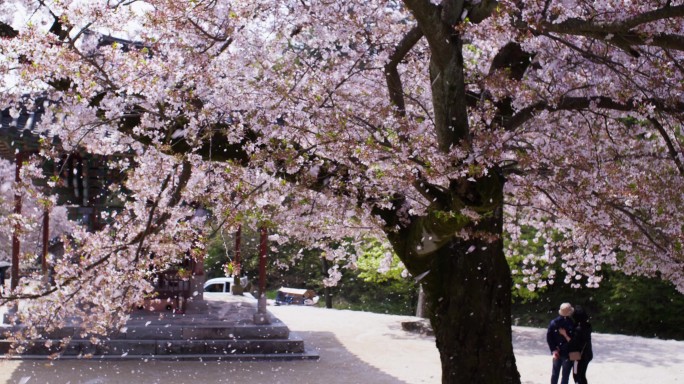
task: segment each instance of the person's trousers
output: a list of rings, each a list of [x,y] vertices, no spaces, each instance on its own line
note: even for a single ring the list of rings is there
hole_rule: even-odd
[[[581,360],[576,363],[578,363],[576,373],[573,369],[573,378],[576,384],[588,384],[588,379],[587,381],[586,374],[587,370],[590,360]]]
[[[567,358],[569,357],[562,357],[558,359],[553,359],[552,373],[551,380],[551,384],[558,384],[558,380],[562,370],[561,384],[568,384],[571,370],[574,363]]]

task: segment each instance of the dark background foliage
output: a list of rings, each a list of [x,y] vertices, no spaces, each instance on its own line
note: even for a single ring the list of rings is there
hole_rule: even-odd
[[[555,284],[530,292],[523,288],[513,288],[512,324],[523,326],[546,327],[549,321],[556,316],[560,303],[567,302],[584,307],[589,313],[596,332],[613,333],[670,339],[684,340],[684,329],[681,325],[684,312],[684,296],[676,291],[673,285],[660,279],[625,275],[619,271],[604,269],[602,273],[603,279],[599,288],[574,288],[562,282],[565,276],[561,273],[557,275]],[[336,286],[327,288],[332,298],[333,308],[359,310],[381,313],[408,315],[415,314],[419,287],[412,278],[401,277],[400,268],[394,268],[386,275],[376,273],[377,265],[382,252],[371,240],[368,249],[360,256],[355,269],[340,265],[343,275],[342,280]],[[325,306],[325,288],[322,282],[330,262],[325,267],[320,251],[307,249],[295,244],[278,247],[277,252],[269,249],[267,272],[267,294],[273,299],[275,290],[281,287],[304,288],[312,289],[320,295],[319,306]],[[214,237],[209,247],[205,263],[207,278],[224,276],[223,265],[234,258],[234,233],[223,233]],[[241,252],[244,273],[255,283],[258,275],[258,233],[247,228],[243,229]],[[512,270],[520,267],[521,259],[515,256],[510,258]],[[558,264],[545,268],[562,270]],[[297,255],[296,262],[292,261],[292,255]]]
[[[602,273],[604,278],[599,288],[572,288],[568,285],[558,282],[539,292],[537,298],[525,300],[518,298],[513,301],[513,324],[546,327],[551,319],[557,315],[558,308],[563,301],[584,307],[591,316],[591,321],[596,332],[613,333],[670,339],[684,340],[684,327],[682,327],[682,316],[684,312],[684,295],[677,292],[673,285],[660,279],[635,276],[627,276],[618,271],[607,270]]]

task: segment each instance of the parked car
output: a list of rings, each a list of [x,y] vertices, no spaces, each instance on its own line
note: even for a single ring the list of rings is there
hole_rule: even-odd
[[[314,305],[318,302],[319,298],[313,290],[305,289],[301,289],[281,287],[277,292],[275,301],[275,305]]]
[[[220,277],[210,279],[205,282],[203,287],[204,295],[208,297],[216,296],[220,296],[222,294],[227,294],[231,293],[231,285],[234,281],[234,277]],[[240,277],[240,283],[242,287],[247,287],[249,282],[247,277]]]
[[[4,261],[0,261],[0,294],[3,293],[4,288],[6,279],[10,281],[9,276],[6,277],[6,273],[8,276],[10,274],[5,271],[8,271],[11,266],[11,263]]]

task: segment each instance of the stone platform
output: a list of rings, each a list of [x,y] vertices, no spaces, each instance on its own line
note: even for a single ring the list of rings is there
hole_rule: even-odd
[[[51,334],[48,339],[37,340],[29,343],[23,353],[5,356],[14,359],[45,359],[50,356],[62,359],[87,358],[102,359],[228,360],[277,360],[318,359],[318,353],[306,349],[303,340],[292,333],[284,323],[271,314],[267,313],[270,324],[256,325],[253,319],[258,307],[255,300],[247,297],[226,295],[225,297],[189,303],[185,313],[180,314],[169,311],[157,312],[135,309],[125,327],[94,344],[86,337],[80,337],[81,331],[77,324],[63,328]],[[0,354],[7,354],[11,344],[0,335]],[[71,342],[64,348],[55,348],[61,338],[72,336]],[[6,326],[0,329],[0,333],[13,329]]]

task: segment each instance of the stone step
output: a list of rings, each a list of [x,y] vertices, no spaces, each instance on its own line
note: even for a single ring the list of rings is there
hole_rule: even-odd
[[[151,339],[162,340],[222,340],[245,339],[287,339],[289,335],[289,330],[287,326],[276,319],[273,324],[265,325],[246,324],[231,326],[232,325],[210,324],[205,323],[194,325],[171,324],[167,323],[148,325],[134,325],[128,326],[117,332],[110,333],[107,338],[113,340],[147,340]],[[70,338],[74,340],[91,340],[91,335],[82,335],[81,328],[74,326],[67,326],[44,335],[44,339],[57,339]],[[8,329],[12,332],[22,331],[23,326],[15,326]],[[41,334],[46,333],[39,330]]]
[[[85,334],[76,318],[67,326],[47,334],[43,333],[42,338],[28,342],[19,353],[7,355],[12,345],[2,337],[3,331],[21,332],[23,325],[0,327],[0,355],[17,359],[75,358],[132,359],[163,359],[186,360],[198,359],[231,360],[317,359],[319,354],[307,350],[302,339],[290,333],[289,328],[272,314],[266,314],[270,324],[255,324],[253,319],[257,308],[252,302],[233,297],[232,302],[199,302],[183,314],[134,311],[124,327],[96,340],[96,344],[91,341],[91,335]],[[71,339],[67,346],[60,347],[60,341],[66,338]]]
[[[103,356],[120,357],[134,356],[145,357],[156,357],[163,356],[168,358],[189,355],[218,357],[231,355],[238,356],[260,356],[266,358],[275,358],[271,355],[302,355],[307,354],[303,340],[297,337],[292,337],[288,339],[258,339],[254,340],[238,339],[228,340],[224,339],[216,340],[171,340],[117,339],[101,341],[97,344],[93,344],[88,340],[73,340],[64,348],[59,347],[59,340],[38,340],[29,342],[24,348],[18,358],[29,356],[42,356],[46,358],[54,354],[59,354],[60,358],[85,356],[96,358]],[[10,350],[10,341],[0,340],[0,353],[7,354]]]
[[[254,354],[209,354],[157,355],[98,355],[94,356],[90,355],[62,355],[58,357],[52,357],[56,360],[80,360],[101,361],[138,360],[147,361],[151,360],[176,361],[284,361],[307,360],[319,360],[319,355],[315,352],[308,352],[302,353]],[[49,360],[45,355],[23,355],[19,356],[8,356],[3,358],[10,360]]]

